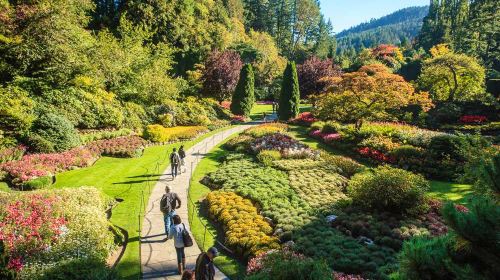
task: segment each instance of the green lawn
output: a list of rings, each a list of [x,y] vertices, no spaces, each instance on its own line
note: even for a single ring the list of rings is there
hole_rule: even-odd
[[[429,196],[443,200],[450,200],[458,203],[467,204],[467,200],[473,194],[472,186],[467,184],[461,184],[450,182],[446,182],[430,180],[431,190],[428,194]],[[303,142],[312,148],[317,149],[324,150],[334,154],[352,157],[352,153],[348,151],[341,151],[333,148],[307,135],[308,128],[299,126],[290,126],[290,134],[297,139]],[[355,159],[360,163],[368,167],[374,167],[370,162]]]
[[[210,189],[199,182],[207,173],[214,171],[218,168],[219,163],[218,159],[226,154],[227,152],[221,148],[222,143],[213,149],[212,149],[208,155],[200,161],[193,174],[189,191],[189,198],[197,205],[193,207],[193,203],[189,203],[188,210],[190,221],[191,230],[194,237],[199,246],[205,250],[214,245],[215,243],[215,238],[211,235],[224,234],[216,228],[206,216],[199,204],[210,191]],[[219,269],[232,279],[240,279],[245,271],[245,267],[234,259],[221,252],[221,255],[215,259],[215,263]],[[205,228],[203,224],[207,225],[207,234],[205,234]]]
[[[145,149],[144,155],[138,158],[120,158],[102,157],[91,167],[64,172],[57,175],[54,188],[89,186],[94,186],[111,197],[124,199],[113,210],[111,222],[120,227],[126,229],[129,235],[129,242],[125,253],[117,267],[120,278],[127,279],[138,279],[140,275],[139,238],[138,234],[140,218],[142,193],[144,193],[144,204],[147,204],[151,190],[154,186],[162,172],[168,165],[167,156],[173,148],[184,144],[186,149],[198,142],[226,128],[223,128],[203,135],[192,141],[167,145],[149,147]]]
[[[273,113],[272,109],[272,105],[265,105],[255,104],[252,109],[251,111],[250,118],[253,120],[259,120],[263,118],[263,113],[267,113],[265,114],[270,115]]]

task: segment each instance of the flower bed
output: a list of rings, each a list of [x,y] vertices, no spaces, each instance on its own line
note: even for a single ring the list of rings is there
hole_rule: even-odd
[[[488,121],[487,117],[483,115],[465,115],[461,117],[460,118],[460,122],[465,123],[471,123],[480,124]]]
[[[117,130],[115,130],[85,131],[87,132],[80,133],[80,138],[82,143],[85,144],[95,141],[109,139],[126,136],[133,134],[133,131],[129,129],[125,128]]]
[[[288,129],[288,125],[279,123],[266,123],[268,124],[264,124],[253,127],[245,130],[243,134],[252,136],[252,137],[256,138],[272,134],[279,133],[284,133],[289,130]]]
[[[106,140],[101,140],[93,142],[87,145],[88,149],[98,154],[107,156],[124,157],[137,157],[141,156],[146,145],[147,141],[137,136],[127,136]]]
[[[311,124],[318,121],[311,112],[303,112],[298,115],[297,118],[290,120],[290,123],[303,126],[311,126]]]
[[[0,168],[8,173],[11,178],[12,182],[16,184],[28,181],[39,177],[51,175],[74,168],[90,166],[97,158],[99,155],[85,148],[79,147],[62,153],[42,154],[31,154],[23,156],[20,160],[8,162],[0,165]]]
[[[272,249],[280,248],[277,238],[271,236],[273,230],[271,226],[265,221],[263,217],[258,214],[257,209],[250,200],[244,198],[232,192],[224,192],[216,191],[208,194],[207,199],[209,210],[209,214],[211,218],[222,224],[223,228],[226,233],[226,244],[235,249],[238,254],[245,257],[254,256]]]
[[[102,267],[106,267],[105,261],[114,247],[112,234],[108,229],[109,225],[104,212],[108,202],[97,189],[85,187],[77,189],[68,189],[22,193],[0,193],[0,242],[3,243],[5,252],[8,259],[7,268],[14,271],[19,279],[37,279],[43,275],[45,271],[59,267],[59,273],[63,276],[64,268],[60,266],[66,261],[80,259],[96,259]],[[95,267],[81,267],[81,273],[87,271],[98,269]]]
[[[3,163],[10,161],[19,160],[23,156],[27,149],[28,148],[22,145],[18,145],[18,146],[6,148],[0,150],[0,164]]]
[[[313,158],[318,156],[318,153],[312,150],[306,145],[299,142],[286,134],[275,133],[255,139],[251,145],[251,148],[254,153],[257,153],[263,150],[275,150],[280,152],[284,158]]]
[[[191,139],[207,131],[207,128],[203,126],[183,126],[171,127],[167,128],[160,125],[147,125],[146,129],[144,134],[145,138],[153,142],[166,142]]]

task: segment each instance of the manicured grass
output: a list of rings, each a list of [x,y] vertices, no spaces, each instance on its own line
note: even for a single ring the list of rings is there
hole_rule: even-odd
[[[250,118],[253,120],[259,120],[263,118],[263,113],[266,113],[268,116],[272,114],[273,113],[272,109],[272,105],[267,105],[255,104],[252,109],[251,111]]]
[[[0,182],[0,191],[9,192],[11,191],[6,182]]]
[[[448,182],[436,181],[430,180],[431,190],[428,194],[429,196],[443,200],[449,200],[463,204],[467,204],[469,198],[473,192],[471,185]],[[324,150],[337,155],[347,156],[352,158],[352,153],[348,151],[341,151],[325,144],[313,138],[309,137],[307,133],[308,129],[307,127],[295,126],[292,125],[289,132],[292,136],[306,144],[310,147],[316,149]],[[358,162],[368,167],[374,167],[374,165],[366,161],[355,159]]]
[[[462,204],[468,204],[468,200],[470,199],[473,193],[472,185],[447,182],[437,181],[430,181],[431,186],[431,190],[428,194],[432,197],[443,200],[447,200]]]
[[[141,272],[139,250],[139,222],[143,217],[138,216],[143,213],[149,198],[150,193],[163,171],[168,165],[167,158],[173,147],[179,147],[182,143],[187,149],[196,143],[218,132],[228,128],[223,128],[203,135],[192,141],[159,146],[153,146],[146,149],[142,157],[134,158],[120,158],[102,157],[91,167],[64,172],[57,175],[55,184],[52,188],[58,188],[88,186],[93,186],[101,190],[110,197],[124,199],[113,210],[111,222],[127,231],[129,235],[129,241],[126,251],[117,267],[117,272],[122,279],[138,279]],[[143,207],[141,214],[141,203]]]
[[[204,250],[206,250],[215,244],[215,236],[223,233],[215,227],[213,223],[208,219],[201,206],[201,202],[210,191],[210,189],[199,182],[207,173],[217,170],[219,164],[219,159],[229,152],[222,149],[221,145],[232,137],[231,137],[211,150],[209,154],[199,162],[193,174],[189,191],[189,197],[196,205],[189,203],[188,210],[191,230],[194,237],[199,246]],[[215,263],[219,269],[232,279],[241,279],[245,271],[245,266],[241,264],[233,258],[221,251],[221,255],[215,259]],[[206,234],[204,224],[207,225]]]

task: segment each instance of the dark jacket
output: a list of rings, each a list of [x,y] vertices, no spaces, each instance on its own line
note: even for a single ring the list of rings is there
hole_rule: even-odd
[[[206,253],[201,253],[198,257],[196,261],[195,276],[196,280],[214,280],[215,274],[215,268],[213,262],[211,261]]]

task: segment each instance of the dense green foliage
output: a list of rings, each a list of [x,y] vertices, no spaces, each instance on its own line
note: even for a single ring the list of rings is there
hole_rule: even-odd
[[[476,0],[472,1],[464,0],[430,0],[429,14],[425,17],[423,26],[417,40],[417,46],[422,47],[428,50],[435,45],[442,43],[449,43],[456,51],[481,58],[485,65],[498,71],[499,67],[499,45],[497,36],[500,26],[497,21],[500,16],[500,2],[493,0]]]
[[[417,36],[422,26],[422,21],[428,12],[428,6],[423,7],[411,7],[399,10],[386,16],[366,22],[350,28],[341,32],[336,35],[339,55],[347,55],[353,50],[357,52],[364,48],[370,48],[375,47],[380,44],[408,44]]]
[[[238,115],[249,116],[252,108],[255,102],[254,84],[255,82],[253,69],[251,64],[246,64],[241,70],[239,80],[232,98],[230,109],[233,114]]]
[[[289,120],[296,117],[299,113],[300,97],[300,92],[297,73],[296,66],[294,62],[289,62],[284,72],[280,96],[278,106],[278,116],[280,120],[288,121]]]
[[[33,148],[40,152],[50,152],[67,150],[80,144],[80,138],[70,121],[63,117],[52,113],[48,113],[40,116],[33,124],[32,131],[29,137]]]

